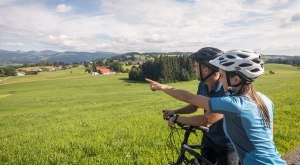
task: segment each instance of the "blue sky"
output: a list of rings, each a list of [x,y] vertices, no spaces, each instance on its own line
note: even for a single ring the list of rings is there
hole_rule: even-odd
[[[73,51],[108,51],[122,53],[134,51],[145,52],[195,51],[205,46],[213,46],[224,50],[237,49],[251,49],[264,54],[277,54],[300,55],[300,18],[300,0],[274,0],[270,1],[252,0],[130,0],[22,0],[0,0],[0,49],[13,50],[40,50]]]

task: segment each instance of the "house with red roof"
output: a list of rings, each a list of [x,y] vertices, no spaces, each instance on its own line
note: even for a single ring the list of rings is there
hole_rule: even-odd
[[[106,75],[109,74],[114,74],[116,73],[111,70],[105,67],[96,66],[96,70],[102,74]]]

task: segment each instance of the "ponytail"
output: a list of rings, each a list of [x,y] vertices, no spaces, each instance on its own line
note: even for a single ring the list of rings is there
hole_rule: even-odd
[[[242,86],[242,87],[237,94],[238,95],[240,95],[247,94],[247,92],[252,99],[257,105],[259,108],[259,113],[262,119],[262,124],[268,127],[268,128],[272,128],[270,126],[270,118],[267,107],[262,99],[257,93],[254,89],[253,85],[251,84],[246,84]]]
[[[244,76],[235,72],[232,73],[234,74],[230,74],[229,77],[231,78],[236,75],[240,77],[241,79],[242,86],[240,90],[238,91],[237,92],[237,96],[240,96],[245,94],[249,94],[249,95],[252,99],[257,105],[259,108],[259,113],[262,119],[262,125],[264,125],[269,128],[271,128],[270,125],[270,116],[267,107],[261,97],[258,95],[253,86],[251,83],[246,81],[244,77]]]

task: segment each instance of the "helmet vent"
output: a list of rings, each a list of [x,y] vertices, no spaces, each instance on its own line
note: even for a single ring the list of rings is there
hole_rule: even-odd
[[[253,64],[243,63],[238,66],[243,67],[244,67],[253,66],[251,65]]]
[[[238,56],[242,58],[246,58],[250,56],[242,54],[237,54]]]
[[[220,60],[220,61],[225,59],[222,57],[218,59]]]
[[[235,59],[235,57],[231,55],[227,55],[226,57],[230,59]]]
[[[241,68],[239,67],[235,67],[236,70],[241,70]]]
[[[253,72],[259,72],[261,70],[257,68],[254,69],[250,71]]]
[[[260,64],[260,59],[256,58],[252,60],[254,62],[258,64]]]
[[[224,66],[229,66],[235,63],[233,62],[230,62],[222,64]]]
[[[223,60],[222,62],[221,60],[219,64],[222,64],[222,66],[224,62],[225,64],[227,61],[228,60]]]
[[[246,50],[242,50],[242,52],[247,53],[251,53],[251,52]]]

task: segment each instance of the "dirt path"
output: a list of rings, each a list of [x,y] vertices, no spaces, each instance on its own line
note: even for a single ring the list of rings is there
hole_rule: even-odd
[[[295,150],[291,151],[284,156],[283,159],[285,159],[288,165],[292,164],[295,165],[300,165],[300,147],[296,148]]]

